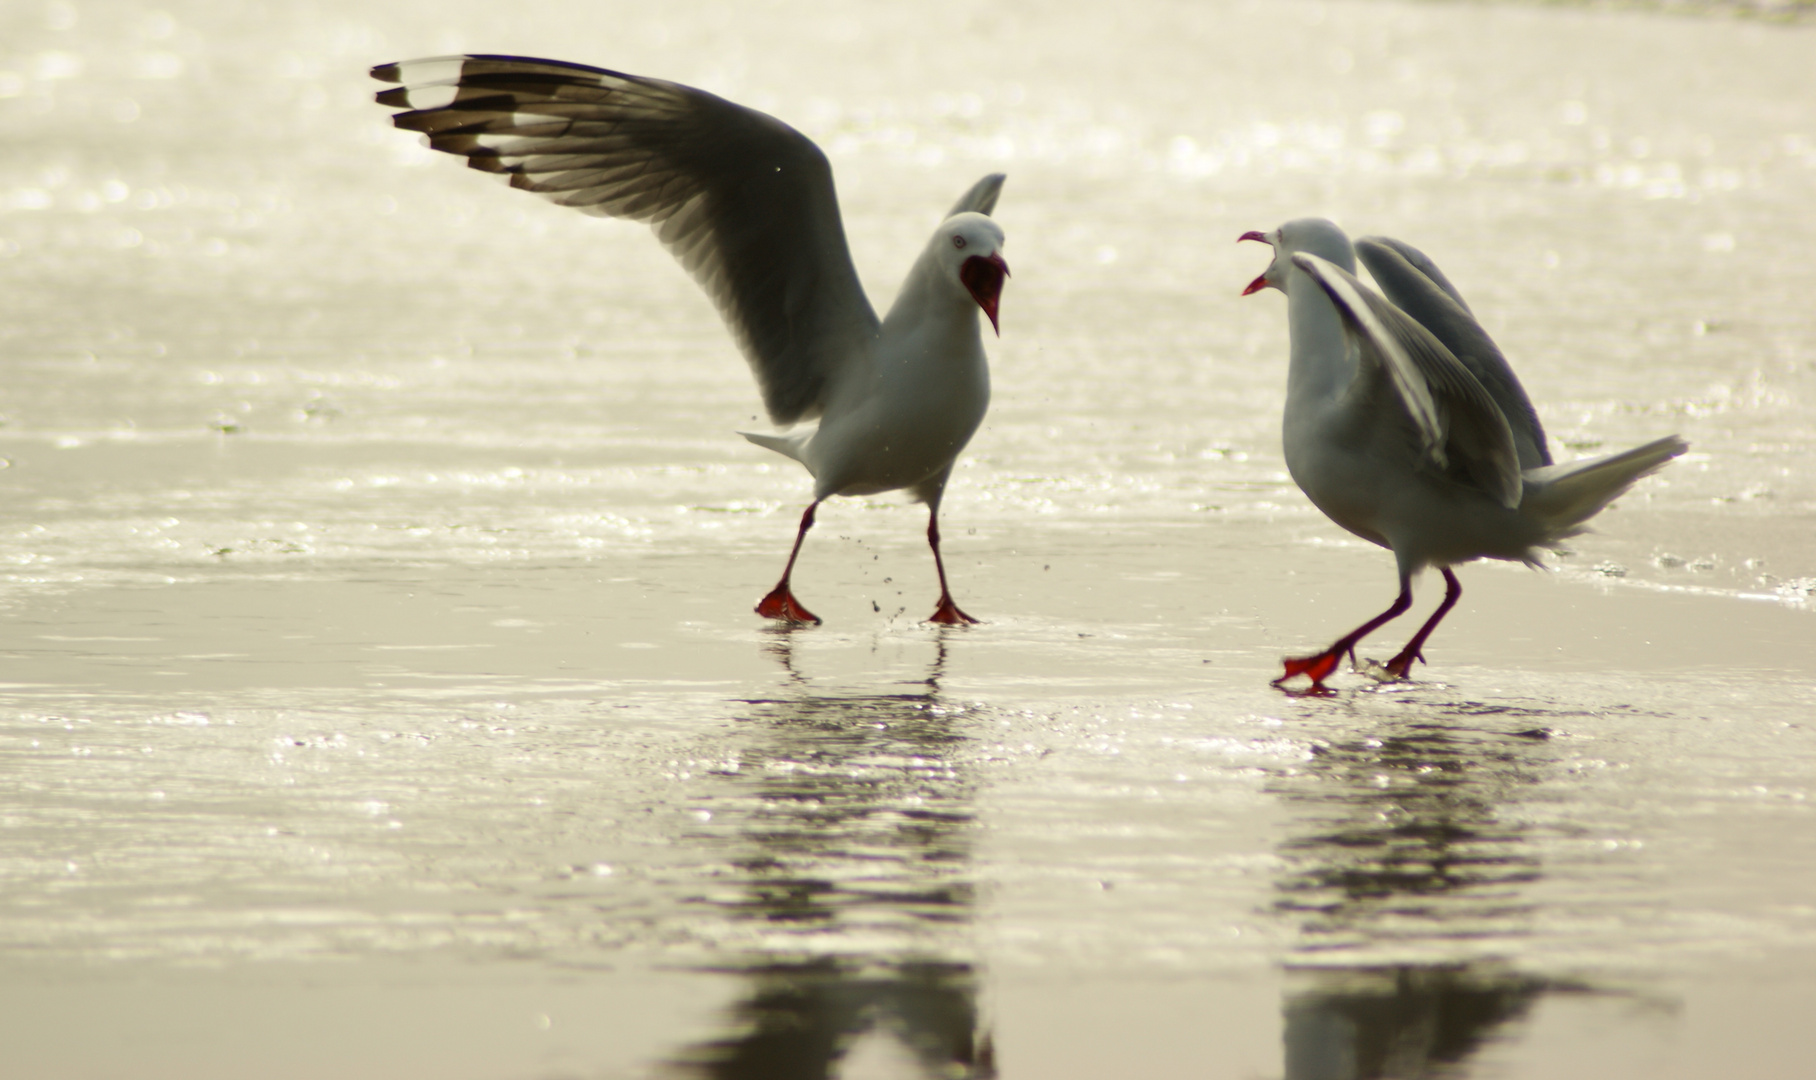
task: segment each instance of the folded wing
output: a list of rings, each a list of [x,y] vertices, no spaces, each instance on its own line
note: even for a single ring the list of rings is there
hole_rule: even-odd
[[[1552,464],[1546,437],[1534,407],[1506,359],[1475,317],[1458,290],[1423,252],[1401,241],[1383,237],[1365,237],[1354,242],[1355,251],[1388,300],[1431,332],[1473,374],[1496,403],[1510,427],[1522,469]]]
[[[831,383],[850,365],[864,362],[879,324],[851,263],[829,164],[812,140],[772,117],[687,86],[580,65],[521,57],[474,55],[415,60],[375,67],[373,78],[404,85],[379,93],[379,103],[404,110],[392,118],[396,127],[424,133],[431,148],[466,157],[471,168],[507,176],[511,185],[589,214],[645,221],[713,300],[756,373],[771,419],[784,425],[819,415]]]
[[[1294,253],[1294,264],[1309,275],[1331,299],[1362,357],[1357,379],[1383,378],[1404,407],[1425,456],[1439,470],[1459,475],[1505,507],[1518,507],[1522,494],[1522,476],[1511,430],[1499,407],[1477,379],[1431,332],[1338,266],[1313,254]]]

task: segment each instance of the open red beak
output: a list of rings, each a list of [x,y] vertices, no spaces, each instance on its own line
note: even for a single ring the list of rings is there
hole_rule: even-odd
[[[1010,275],[1009,267],[998,252],[987,256],[971,256],[961,264],[959,275],[960,280],[989,319],[999,337],[998,310],[1003,281]]]
[[[1268,285],[1265,272],[1250,283],[1240,295],[1246,296],[1265,289]],[[1238,238],[1238,242],[1251,241],[1266,243],[1270,243],[1262,232],[1251,230],[1243,234]]]

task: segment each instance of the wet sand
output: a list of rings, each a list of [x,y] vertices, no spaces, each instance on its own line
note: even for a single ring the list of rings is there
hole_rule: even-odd
[[[0,99],[0,124],[30,155],[0,159],[0,349],[9,374],[0,408],[0,769],[0,1065],[21,1076],[804,1077],[842,1053],[844,1076],[1796,1077],[1816,1048],[1801,1018],[1816,1004],[1814,582],[1816,319],[1809,306],[1816,107],[1803,86],[1812,29],[1630,12],[1360,3],[1160,6],[1137,21],[1094,10],[906,14],[571,9],[536,27],[484,6],[285,9],[269,17],[100,7],[17,16],[19,93]],[[466,48],[554,55],[693,81],[783,115],[830,148],[859,265],[883,299],[936,213],[981,172],[1005,166],[1010,265],[991,416],[958,470],[942,516],[955,594],[984,626],[936,630],[923,510],[886,499],[829,503],[803,555],[796,588],[825,626],[781,631],[749,611],[779,570],[807,485],[799,471],[736,438],[757,398],[707,304],[642,230],[565,215],[416,150],[368,101],[367,63]],[[1520,370],[1564,458],[1680,431],[1695,451],[1615,506],[1547,572],[1480,564],[1409,684],[1341,675],[1332,698],[1294,699],[1268,687],[1282,655],[1321,646],[1392,599],[1392,558],[1324,522],[1285,477],[1278,450],[1286,323],[1277,297],[1236,298],[1266,256],[1234,236],[1312,212],[1424,246],[1464,289]],[[1426,579],[1414,612],[1362,650],[1389,656],[1437,597]]]

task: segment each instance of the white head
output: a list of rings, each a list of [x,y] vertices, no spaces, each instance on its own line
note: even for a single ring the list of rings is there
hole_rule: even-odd
[[[1353,274],[1357,268],[1351,241],[1341,228],[1324,218],[1302,218],[1290,221],[1267,233],[1252,231],[1239,236],[1239,242],[1252,240],[1269,244],[1274,248],[1274,258],[1266,270],[1246,287],[1242,296],[1270,287],[1285,291],[1287,275],[1295,270],[1291,258],[1296,252],[1309,252],[1332,262]]]
[[[942,222],[930,242],[930,251],[944,276],[966,291],[983,311],[999,334],[998,306],[1004,281],[1009,275],[1009,268],[1001,254],[1005,239],[1003,230],[993,219],[983,214],[969,211],[954,215]]]

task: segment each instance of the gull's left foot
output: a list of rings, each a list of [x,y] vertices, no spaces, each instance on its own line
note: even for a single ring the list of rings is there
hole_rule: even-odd
[[[1411,664],[1415,659],[1422,664],[1426,663],[1425,659],[1419,651],[1399,653],[1382,666],[1384,671],[1395,680],[1408,680]]]
[[[937,609],[926,621],[941,625],[977,625],[981,621],[970,616],[957,607],[948,594],[942,597]]]
[[[762,599],[755,609],[759,615],[791,625],[817,625],[822,621],[809,611],[794,597],[788,583],[784,581]]]

